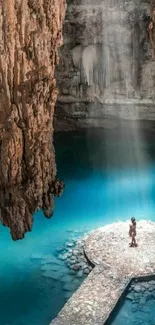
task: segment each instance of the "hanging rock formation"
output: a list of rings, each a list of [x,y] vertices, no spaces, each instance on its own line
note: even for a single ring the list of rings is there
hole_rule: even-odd
[[[59,196],[63,190],[64,184],[56,180],[56,175],[55,154],[53,144],[53,117],[55,104],[57,96],[56,82],[54,78],[55,67],[58,62],[58,55],[57,50],[62,42],[62,26],[66,7],[65,0],[1,0],[0,5],[0,218],[2,223],[10,228],[11,234],[14,240],[23,238],[25,233],[31,230],[33,221],[33,213],[39,209],[42,208],[46,217],[52,216],[54,204],[54,196]]]
[[[75,0],[69,3],[64,26],[64,44],[60,51],[60,63],[56,71],[56,77],[59,90],[59,94],[55,112],[55,129],[60,130],[65,130],[90,127],[114,127],[119,125],[120,116],[124,124],[128,124],[128,120],[135,119],[139,121],[143,125],[150,125],[155,118],[155,63],[152,59],[152,46],[148,38],[148,25],[150,18],[155,20],[153,14],[154,0],[144,0],[140,1],[128,0]],[[153,26],[152,37],[155,45],[155,26]]]

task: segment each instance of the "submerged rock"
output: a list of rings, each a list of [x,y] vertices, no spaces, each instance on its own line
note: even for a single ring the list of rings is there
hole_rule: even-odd
[[[81,268],[80,267],[78,264],[74,264],[76,265],[73,265],[72,269],[76,271],[77,271]]]
[[[66,250],[64,246],[60,246],[62,247],[57,247],[56,251],[59,253],[65,252]]]
[[[75,244],[75,242],[67,242],[66,245],[66,247],[73,247]]]
[[[81,270],[79,270],[76,276],[79,278],[83,277],[83,271]]]
[[[71,282],[77,286],[80,286],[81,284],[81,280],[80,279],[76,279],[76,278]]]
[[[129,292],[126,296],[125,298],[132,301],[134,300],[134,296],[133,292]]]
[[[80,254],[79,250],[76,250],[76,249],[72,251],[72,253],[75,257],[76,256]]]
[[[73,276],[71,275],[66,275],[62,277],[61,280],[61,281],[65,283],[69,283],[73,280]]]
[[[64,275],[67,274],[69,274],[69,269],[67,267],[63,265],[64,266],[60,266],[62,267],[58,270]]]
[[[49,270],[56,271],[60,270],[61,266],[57,264],[49,263],[51,264],[46,264],[42,266],[41,265],[41,270],[45,271]]]
[[[77,260],[76,262],[76,259],[71,260],[69,262],[70,267],[71,266],[75,264],[76,264]]]
[[[70,274],[77,274],[77,277],[84,277],[90,273],[92,269],[92,268],[88,263],[84,255],[84,251],[83,248],[86,238],[87,240],[88,235],[85,235],[85,237],[79,238],[76,241],[76,246],[74,243],[75,248],[69,248],[72,242],[68,242],[69,244],[67,248],[66,246],[66,253],[58,255],[60,256],[58,257],[65,261],[66,265],[70,270]],[[83,271],[86,270],[85,272]]]
[[[66,260],[68,256],[68,254],[66,253],[62,254],[59,254],[58,257],[60,260]]]
[[[140,284],[136,284],[133,286],[133,290],[138,293],[142,291],[141,285]]]
[[[63,275],[63,273],[61,272],[56,272],[52,270],[48,270],[46,271],[42,274],[44,277],[51,278],[54,280],[56,280],[60,279]]]
[[[72,282],[73,283],[68,283],[63,286],[63,290],[68,291],[75,291],[76,287],[77,289],[77,284],[76,284]]]
[[[144,296],[143,295],[140,299],[139,304],[141,305],[145,305],[147,300],[148,299]]]
[[[83,272],[85,274],[89,274],[90,272],[89,268],[85,268]]]
[[[42,256],[42,258],[41,264],[44,264],[42,265],[52,263],[60,265],[63,265],[63,261],[62,261],[54,256],[55,255],[46,255]]]
[[[72,268],[69,272],[69,274],[74,275],[78,274],[77,273],[77,271],[74,271]]]
[[[64,292],[64,296],[67,300],[68,299],[73,295],[74,291],[66,291]]]

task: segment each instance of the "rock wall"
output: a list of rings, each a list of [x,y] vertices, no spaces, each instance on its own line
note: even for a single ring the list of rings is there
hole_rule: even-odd
[[[59,95],[56,108],[55,117],[55,128],[58,130],[93,126],[104,127],[116,125],[119,119],[126,120],[145,120],[150,121],[155,120],[155,107],[154,103],[155,95],[155,63],[152,59],[152,51],[147,30],[150,19],[150,7],[151,11],[154,5],[154,1],[146,0],[137,1],[131,0],[95,0],[76,0],[69,5],[64,26],[64,44],[60,51],[60,64],[56,72],[56,77],[58,81]],[[153,36],[155,39],[155,28],[153,25]]]
[[[58,56],[57,49],[62,43],[62,27],[66,6],[65,0],[2,0],[0,3],[0,218],[4,226],[10,227],[12,238],[15,240],[24,237],[25,232],[30,231],[32,227],[33,219],[32,214],[39,209],[42,208],[46,217],[50,217],[53,213],[54,201],[54,195],[59,196],[64,184],[56,181],[56,175],[55,154],[53,144],[53,117],[55,104],[57,96],[56,82],[54,76],[55,67],[58,62]]]

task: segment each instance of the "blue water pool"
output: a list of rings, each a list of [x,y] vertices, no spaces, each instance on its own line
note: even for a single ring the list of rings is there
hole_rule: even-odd
[[[106,325],[139,325],[143,324],[150,325],[155,325],[155,277],[150,277],[150,279],[146,278],[142,280],[133,280],[121,298],[115,309],[112,313],[109,319],[106,323]]]
[[[139,145],[140,154],[137,155],[137,143],[131,131],[126,130],[123,134],[117,130],[90,132],[57,134],[54,139],[57,157],[58,177],[64,180],[66,185],[65,191],[62,197],[56,200],[55,216],[50,220],[44,218],[41,211],[36,214],[33,231],[27,234],[25,240],[13,242],[7,228],[0,226],[0,281],[1,285],[0,296],[0,325],[48,325],[60,310],[69,296],[68,291],[64,290],[63,275],[61,281],[45,276],[47,265],[51,258],[56,258],[56,249],[69,240],[75,238],[92,229],[120,220],[126,220],[134,215],[138,219],[148,219],[155,220],[155,146],[152,136],[144,135],[143,140]],[[61,267],[66,274],[65,264],[62,260]],[[78,287],[83,278],[76,282]]]

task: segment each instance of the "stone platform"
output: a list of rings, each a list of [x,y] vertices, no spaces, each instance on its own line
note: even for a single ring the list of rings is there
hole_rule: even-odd
[[[106,226],[95,231],[90,235],[85,244],[85,252],[88,258],[94,265],[99,264],[103,266],[103,268],[109,269],[122,276],[133,277],[137,277],[140,273],[144,274],[145,273],[155,272],[155,223],[150,222],[146,221],[140,221],[137,225],[137,239],[138,247],[134,248],[129,247],[129,238],[128,234],[129,230],[129,223],[115,223],[115,224]]]
[[[155,274],[155,223],[147,221],[140,221],[137,225],[137,237],[138,247],[134,248],[129,247],[129,238],[128,234],[129,230],[129,222],[123,223],[121,222],[109,225],[92,232],[85,243],[85,253],[90,262],[94,264],[95,267],[81,286],[63,308],[56,319],[52,321],[51,325],[102,325],[105,323],[120,297],[132,278],[141,277]]]

